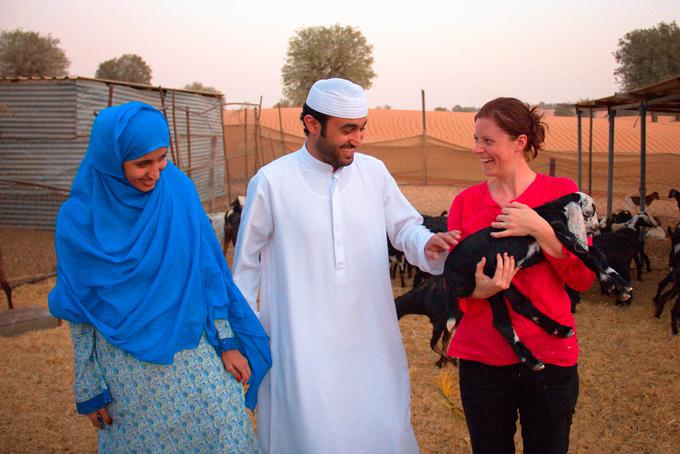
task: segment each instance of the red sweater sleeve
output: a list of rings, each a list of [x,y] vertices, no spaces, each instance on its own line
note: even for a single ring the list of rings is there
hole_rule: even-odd
[[[570,287],[579,292],[588,291],[594,280],[595,274],[583,264],[584,263],[562,245],[562,253],[567,256],[564,258],[556,258],[547,253],[543,253],[548,262],[564,282]],[[592,245],[592,239],[588,240],[589,245]]]

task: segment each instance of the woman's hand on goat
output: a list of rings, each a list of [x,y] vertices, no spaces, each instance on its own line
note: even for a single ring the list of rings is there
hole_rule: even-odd
[[[520,268],[516,266],[514,257],[510,256],[506,253],[501,254],[499,252],[496,257],[496,269],[493,277],[487,276],[484,272],[484,267],[486,263],[486,258],[484,257],[479,261],[476,267],[475,276],[476,285],[474,290],[470,297],[474,298],[485,299],[499,292],[507,289],[515,275]]]
[[[495,238],[501,238],[515,236],[532,236],[538,241],[539,245],[544,252],[554,257],[561,258],[567,257],[562,250],[562,245],[557,238],[553,229],[550,224],[530,207],[524,204],[515,201],[502,208],[501,213],[496,217],[496,221],[491,223],[492,227],[504,230],[497,232],[492,232],[490,235]]]
[[[102,431],[104,424],[108,425],[112,425],[112,419],[110,416],[106,407],[104,407],[99,409],[94,412],[86,414],[86,415],[90,420],[93,426],[98,429]]]
[[[440,253],[449,251],[450,249],[458,244],[460,240],[460,231],[456,230],[452,230],[447,232],[442,232],[434,234],[427,242],[425,246],[425,254],[428,259],[433,260],[438,260],[440,257]]]
[[[496,221],[491,223],[492,227],[503,230],[499,232],[492,232],[490,235],[496,238],[501,238],[513,236],[532,236],[536,238],[548,230],[552,230],[549,224],[529,206],[518,202],[513,202],[502,208],[501,213],[496,217]]]
[[[238,382],[243,384],[247,383],[251,375],[251,371],[247,359],[242,355],[240,351],[236,349],[233,349],[222,352],[221,357],[223,363],[226,370],[231,373]]]

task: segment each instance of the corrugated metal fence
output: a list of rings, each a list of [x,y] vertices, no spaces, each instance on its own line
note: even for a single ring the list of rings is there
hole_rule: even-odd
[[[79,164],[87,148],[91,126],[98,111],[110,105],[116,105],[135,100],[147,103],[165,112],[171,132],[171,160],[195,181],[201,200],[207,203],[215,197],[224,195],[225,173],[222,116],[222,96],[162,88],[75,77],[77,78],[0,80],[0,225],[48,229],[54,228],[58,208],[66,198]]]

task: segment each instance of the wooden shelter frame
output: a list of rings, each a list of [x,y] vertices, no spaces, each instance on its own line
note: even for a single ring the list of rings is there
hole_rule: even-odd
[[[637,89],[627,93],[617,93],[611,96],[575,104],[578,125],[577,129],[578,139],[578,186],[582,189],[582,118],[584,112],[589,111],[592,125],[592,112],[598,110],[607,110],[609,123],[608,158],[607,193],[607,215],[611,214],[613,201],[614,140],[616,114],[620,111],[638,111],[640,116],[640,184],[639,188],[640,204],[640,211],[646,211],[645,199],[646,193],[646,125],[648,112],[680,115],[680,75],[679,75],[657,83]],[[589,163],[592,163],[592,148],[591,149]],[[590,143],[592,147],[592,126]],[[589,183],[589,192],[592,186]]]

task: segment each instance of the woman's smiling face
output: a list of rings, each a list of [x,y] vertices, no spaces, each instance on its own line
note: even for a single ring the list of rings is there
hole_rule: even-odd
[[[153,190],[160,177],[161,171],[167,167],[167,148],[161,147],[134,160],[124,161],[123,166],[125,176],[130,184],[135,188],[142,192],[148,192]]]
[[[499,127],[494,118],[478,118],[475,123],[475,142],[474,153],[481,162],[484,175],[488,177],[509,175],[514,171],[517,160],[525,160],[524,152],[527,142],[527,137],[524,135],[515,138]]]

